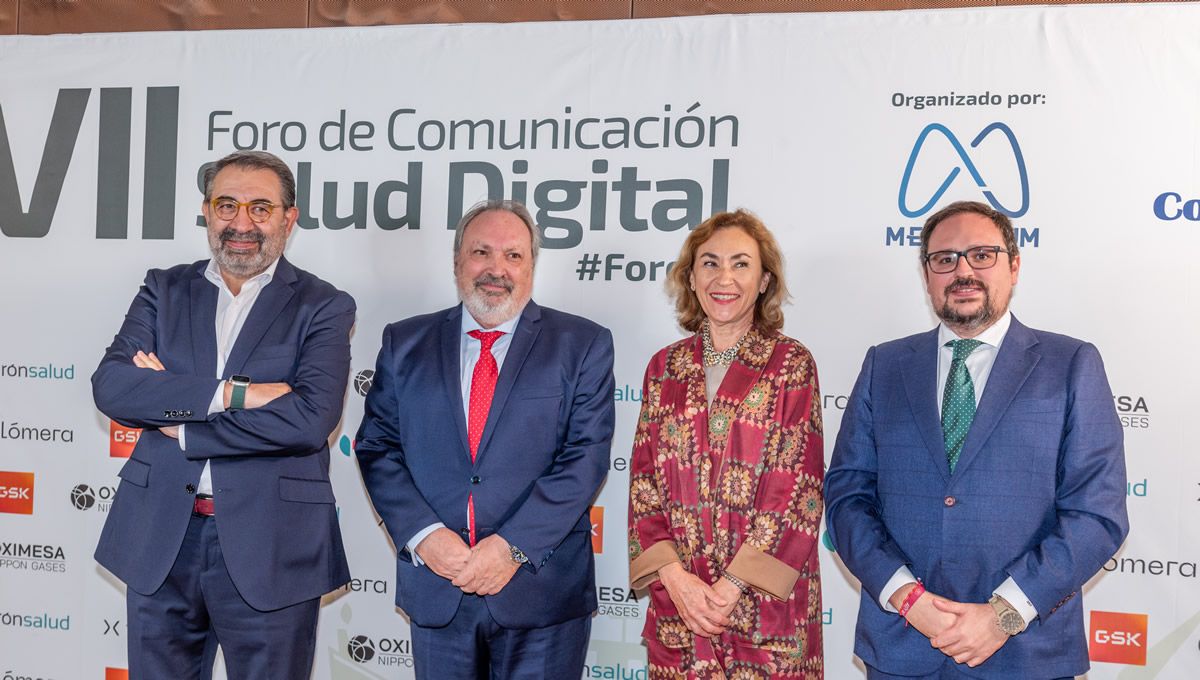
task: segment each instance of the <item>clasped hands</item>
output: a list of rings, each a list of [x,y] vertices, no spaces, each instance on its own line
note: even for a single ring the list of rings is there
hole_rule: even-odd
[[[742,593],[738,587],[723,577],[711,586],[684,568],[680,562],[673,562],[658,569],[659,578],[684,623],[693,634],[707,638],[717,636],[725,632],[731,623],[730,615]]]
[[[415,548],[418,556],[433,572],[450,581],[465,593],[483,596],[496,594],[502,590],[513,577],[520,565],[512,560],[509,544],[496,533],[479,541],[473,548],[468,546],[456,532],[444,527],[439,527],[423,539]]]
[[[1007,642],[1009,636],[999,628],[994,609],[988,604],[959,603],[927,591],[918,598],[907,614],[907,623],[929,638],[932,646],[954,659],[956,663],[964,663],[970,667],[978,666],[989,658]],[[916,584],[909,584],[902,587],[893,594],[889,601],[898,610]]]
[[[246,392],[244,408],[249,409],[261,407],[279,397],[292,391],[290,386],[286,383],[256,383],[248,386]],[[131,358],[135,366],[156,371],[166,371],[165,367],[153,351],[148,353],[140,350]],[[179,426],[167,426],[158,429],[160,433],[173,438],[178,439]],[[227,380],[223,387],[223,404],[225,408],[229,407],[232,390],[232,386]]]

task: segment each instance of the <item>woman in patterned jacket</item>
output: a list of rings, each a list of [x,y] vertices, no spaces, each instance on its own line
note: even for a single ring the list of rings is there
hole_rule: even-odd
[[[668,280],[668,291],[674,296],[679,324],[694,334],[655,353],[646,370],[641,411],[634,440],[629,513],[631,580],[635,588],[649,587],[650,603],[643,635],[647,645],[650,679],[818,679],[823,677],[818,539],[822,502],[823,446],[819,390],[814,360],[804,345],[782,334],[782,303],[788,299],[780,250],[773,236],[754,214],[741,210],[712,216],[688,236]]]

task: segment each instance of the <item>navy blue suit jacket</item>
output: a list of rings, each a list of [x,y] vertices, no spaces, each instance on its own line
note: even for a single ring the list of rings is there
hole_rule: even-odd
[[[845,412],[825,482],[827,529],[842,561],[863,584],[854,651],[866,664],[888,673],[903,675],[933,674],[947,659],[925,637],[879,606],[880,591],[901,565],[907,565],[930,591],[960,602],[983,603],[1010,575],[1035,606],[1039,617],[979,667],[958,666],[962,674],[982,678],[1053,678],[1083,674],[1089,668],[1080,589],[1118,549],[1128,531],[1123,435],[1099,352],[1091,345],[1065,336],[1029,329],[1014,318],[995,360],[954,473],[948,470],[937,402],[937,330],[882,344],[869,350]]]
[[[385,329],[375,374],[355,448],[366,488],[398,551],[398,584],[396,602],[419,626],[436,627],[447,624],[455,614],[463,592],[425,566],[415,566],[405,544],[423,528],[439,522],[460,533],[467,527],[467,498],[473,493],[478,538],[497,533],[524,552],[530,560],[499,593],[485,598],[494,620],[508,628],[543,627],[589,614],[597,608],[588,508],[607,474],[614,417],[613,341],[609,331],[593,322],[530,302],[525,307],[502,365],[475,462],[470,460],[460,378],[461,306],[391,324]]]
[[[219,539],[229,573],[243,598],[256,609],[272,610],[317,597],[350,580],[328,475],[328,437],[339,421],[349,372],[349,333],[356,308],[350,296],[281,258],[272,281],[260,292],[225,363],[225,377],[242,373],[258,383],[287,382],[294,390],[260,408],[221,412],[208,417],[208,407],[217,389],[215,317],[218,289],[203,276],[207,261],[149,272],[119,331],[91,379],[96,406],[106,415],[125,426],[145,428],[130,458],[119,473],[121,481],[97,547],[95,559],[139,593],[151,595],[162,585],[179,551],[191,513],[195,489],[206,461],[210,462]],[[155,352],[167,370],[159,372],[135,367],[131,357],[138,351]],[[186,424],[186,451],[156,428]]]

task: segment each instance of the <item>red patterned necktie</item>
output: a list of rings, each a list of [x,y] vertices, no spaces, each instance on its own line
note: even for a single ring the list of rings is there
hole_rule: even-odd
[[[496,360],[491,351],[494,344],[504,332],[499,331],[489,331],[473,330],[467,334],[481,342],[480,354],[473,370],[469,399],[468,420],[468,440],[472,463],[475,462],[479,445],[490,408],[498,376],[498,368]],[[468,496],[468,515],[469,541],[471,546],[476,545],[476,531],[473,495]]]

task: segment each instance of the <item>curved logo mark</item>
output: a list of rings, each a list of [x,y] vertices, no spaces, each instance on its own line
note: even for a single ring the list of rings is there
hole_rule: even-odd
[[[355,391],[365,398],[373,385],[374,374],[374,370],[370,369],[365,369],[356,374],[353,382]]]
[[[96,502],[96,498],[95,494],[87,484],[79,484],[72,489],[70,497],[74,507],[79,510],[86,510],[92,508]]]
[[[970,143],[971,148],[975,148],[994,131],[1001,131],[1010,144],[1019,174],[1021,193],[1021,202],[1019,208],[1011,209],[1003,205],[987,187],[986,183],[963,146],[952,132],[941,123],[931,123],[921,131],[909,156],[900,187],[898,203],[901,214],[912,219],[925,214],[935,205],[958,176],[964,166],[990,204],[998,211],[1012,218],[1018,218],[1025,214],[1029,205],[1029,190],[1027,173],[1021,149],[1011,129],[1005,123],[993,122],[982,130]],[[948,140],[960,158],[961,166],[952,168],[930,199],[919,208],[910,211],[907,204],[908,187],[916,161],[927,139],[934,132],[938,132]]]
[[[359,663],[365,663],[374,658],[376,651],[375,647],[371,640],[365,635],[358,635],[349,640],[347,647],[347,652],[351,659]]]

